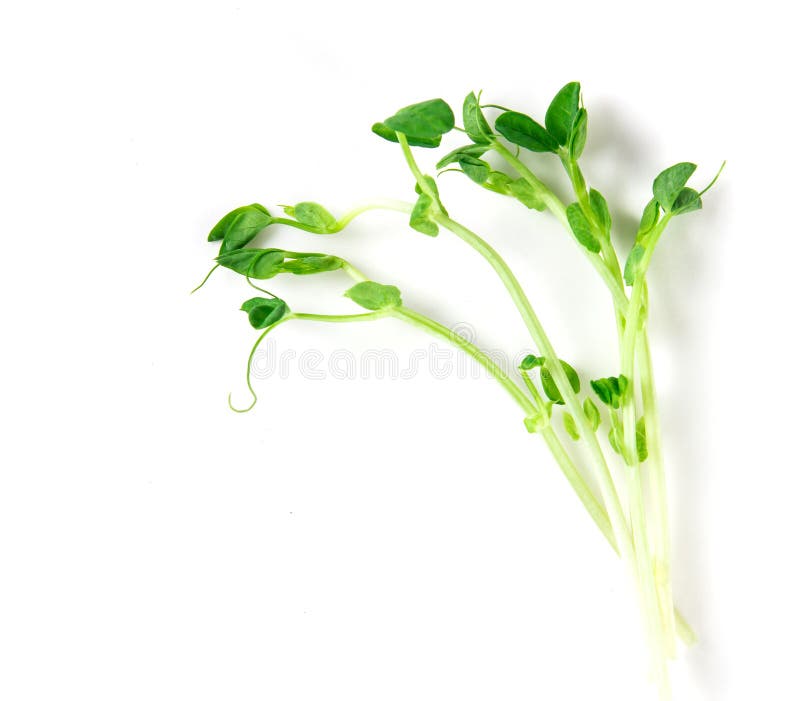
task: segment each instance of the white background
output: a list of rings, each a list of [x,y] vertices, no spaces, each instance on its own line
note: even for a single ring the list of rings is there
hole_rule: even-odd
[[[436,378],[424,364],[413,379],[310,379],[293,363],[287,377],[258,380],[261,401],[250,415],[230,413],[225,395],[244,403],[244,361],[254,336],[238,306],[252,291],[222,270],[194,297],[187,294],[211,265],[207,231],[229,208],[255,201],[269,206],[313,198],[339,213],[368,196],[411,197],[412,183],[397,148],[370,134],[370,124],[408,103],[441,95],[457,108],[468,90],[541,116],[553,93],[567,80],[582,80],[590,127],[583,169],[608,198],[623,243],[647,198],[652,177],[671,162],[693,160],[702,184],[726,157],[729,165],[703,210],[674,223],[652,269],[652,333],[670,470],[677,601],[702,639],[673,666],[677,700],[797,699],[797,492],[796,325],[798,229],[795,217],[797,145],[796,39],[787,12],[769,0],[744,11],[729,3],[368,3],[243,3],[29,3],[4,10],[0,30],[3,97],[0,162],[2,222],[2,471],[0,475],[0,695],[3,699],[476,700],[649,698],[636,612],[622,572],[537,438],[523,432],[517,407],[488,379]],[[377,280],[398,284],[407,302],[447,323],[470,322],[482,347],[514,354],[528,347],[523,326],[486,264],[447,233],[431,240],[406,228],[402,216],[372,213],[331,239],[285,230],[269,235],[278,246],[327,249],[350,258]],[[518,271],[557,346],[587,377],[615,372],[609,301],[576,247],[552,221],[450,175],[439,182],[450,212],[488,237]],[[397,321],[360,326],[285,325],[275,335],[275,351],[395,349],[401,362],[431,341]],[[272,281],[296,310],[347,311],[344,275]],[[531,161],[549,179],[558,171],[542,157]],[[436,155],[420,151],[421,164],[430,171]]]

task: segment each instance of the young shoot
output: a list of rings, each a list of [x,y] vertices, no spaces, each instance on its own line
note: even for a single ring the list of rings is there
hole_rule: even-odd
[[[648,310],[656,302],[648,298],[647,276],[659,241],[673,218],[701,210],[703,197],[716,182],[722,170],[699,192],[689,185],[697,166],[683,161],[654,175],[651,200],[644,205],[637,229],[622,237],[602,192],[586,177],[579,162],[588,137],[588,116],[579,82],[569,82],[556,93],[541,119],[519,110],[481,102],[482,93],[470,92],[463,100],[460,125],[447,101],[437,98],[414,103],[373,124],[372,132],[391,144],[409,172],[409,200],[373,199],[339,215],[312,200],[281,206],[282,216],[276,216],[259,203],[235,207],[212,227],[207,240],[219,245],[211,269],[195,292],[220,268],[232,273],[268,296],[249,297],[240,306],[258,335],[248,357],[245,377],[251,403],[234,411],[250,411],[258,401],[250,373],[254,357],[264,338],[286,322],[352,323],[394,318],[449,343],[484,367],[520,410],[520,428],[541,437],[584,509],[629,572],[648,647],[651,675],[660,701],[671,699],[669,662],[677,653],[677,639],[690,646],[697,637],[673,602],[671,549],[666,486],[666,470],[648,333]],[[410,229],[432,238],[446,233],[459,239],[487,262],[487,269],[502,281],[532,344],[512,378],[483,351],[432,318],[406,306],[399,286],[374,280],[353,263],[331,253],[293,251],[256,245],[274,227],[288,227],[324,237],[344,232],[354,219],[372,210],[396,211]],[[579,362],[567,362],[552,343],[531,301],[509,265],[487,241],[448,213],[435,175],[461,172],[489,203],[498,195],[516,200],[534,216],[554,216],[607,289],[616,324],[618,360],[599,379],[582,376]],[[252,282],[324,273],[331,273],[343,281],[341,293],[354,304],[353,314],[330,314],[317,310],[295,312],[283,299]],[[434,176],[419,164],[414,149],[437,149],[450,131],[461,135],[464,141],[436,159]],[[565,201],[537,171],[542,159],[557,157],[570,193]]]

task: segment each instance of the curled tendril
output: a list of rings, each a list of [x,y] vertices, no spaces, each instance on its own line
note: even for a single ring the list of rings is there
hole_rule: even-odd
[[[215,264],[207,274],[199,285],[192,290],[191,290],[190,294],[194,294],[198,290],[204,286],[212,274],[219,267],[219,264]]]
[[[232,392],[228,396],[228,404],[230,409],[238,413],[246,413],[253,409],[258,400],[257,395],[253,388],[251,380],[251,373],[253,358],[259,346],[268,333],[282,323],[293,317],[289,315],[282,318],[272,325],[263,331],[254,344],[248,357],[246,372],[246,384],[252,398],[252,402],[248,407],[241,409],[234,407],[231,400]]]
[[[247,274],[246,279],[248,284],[255,289],[259,291],[269,295],[273,298],[277,298],[276,295],[265,289],[260,287],[254,283],[252,281],[251,277]]]

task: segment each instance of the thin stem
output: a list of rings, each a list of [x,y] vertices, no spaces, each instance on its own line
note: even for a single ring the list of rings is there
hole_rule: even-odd
[[[646,296],[646,273],[654,248],[670,217],[667,215],[657,226],[648,240],[641,266],[637,273],[631,296],[622,343],[621,362],[621,372],[630,380],[622,403],[624,438],[624,455],[628,464],[629,494],[631,522],[639,581],[643,598],[645,621],[649,635],[657,684],[662,698],[669,698],[669,680],[666,668],[666,659],[669,649],[665,634],[655,575],[649,549],[641,470],[636,442],[635,361],[636,341],[639,335]]]
[[[337,315],[329,315],[310,313],[293,313],[290,315],[292,319],[324,322],[337,323],[364,322],[377,320],[388,316],[387,312],[383,310],[373,311],[373,312],[357,314]]]
[[[344,229],[351,221],[360,215],[368,211],[377,210],[388,210],[401,212],[410,214],[413,208],[412,204],[404,201],[387,198],[378,198],[361,203],[340,217],[337,221],[336,225],[337,231]]]
[[[653,495],[653,509],[655,525],[652,540],[653,562],[659,605],[664,628],[666,653],[670,657],[675,657],[675,636],[676,632],[673,597],[671,582],[671,553],[665,469],[651,355],[648,340],[645,334],[640,334],[637,342],[638,354],[641,360],[640,369],[640,382],[643,412]]]
[[[316,234],[334,234],[341,231],[354,219],[365,212],[373,210],[388,210],[409,213],[413,210],[413,204],[403,201],[390,198],[377,198],[360,203],[344,214],[330,227],[323,231],[318,228],[287,217],[272,217],[272,224],[281,224]]]
[[[488,356],[471,343],[458,334],[430,318],[412,310],[404,306],[388,309],[388,314],[424,330],[429,333],[445,340],[465,352],[489,372],[490,376],[497,380],[522,409],[526,416],[533,416],[536,412],[536,408],[517,384]]]
[[[428,196],[431,200],[431,209],[436,213],[444,214],[440,205],[437,193],[433,191],[425,177],[418,166],[408,143],[406,136],[400,132],[396,132],[397,137],[407,164],[414,177],[421,192]]]
[[[578,243],[572,234],[567,218],[565,206],[550,188],[535,176],[523,162],[496,140],[492,142],[492,148],[517,171],[517,173],[539,193],[546,206],[565,228],[603,280],[611,293],[616,308],[623,313],[627,306],[628,301],[624,288],[598,255],[591,252]]]

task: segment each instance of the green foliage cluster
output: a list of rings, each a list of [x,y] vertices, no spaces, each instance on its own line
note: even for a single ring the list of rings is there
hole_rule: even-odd
[[[579,163],[587,142],[588,118],[579,82],[569,82],[556,92],[540,121],[522,111],[482,102],[482,93],[469,92],[462,102],[460,127],[449,104],[439,97],[408,105],[372,126],[373,133],[399,147],[415,182],[412,201],[376,200],[337,217],[312,200],[282,206],[283,216],[274,216],[260,203],[238,207],[221,218],[208,235],[208,240],[220,244],[211,273],[221,266],[243,277],[250,285],[287,273],[302,276],[332,272],[347,275],[352,283],[343,294],[364,311],[347,315],[291,311],[287,303],[273,294],[248,298],[241,306],[253,328],[261,332],[249,356],[246,380],[254,406],[256,399],[249,374],[254,352],[268,332],[289,320],[346,323],[391,317],[448,341],[480,363],[522,409],[524,428],[541,436],[567,480],[604,537],[635,574],[655,678],[663,700],[669,697],[668,659],[674,655],[676,638],[691,644],[694,633],[673,605],[664,462],[647,330],[649,299],[646,276],[658,243],[673,218],[702,209],[702,198],[720,175],[699,191],[687,185],[697,169],[694,163],[680,162],[659,172],[652,182],[652,198],[645,204],[637,230],[621,238],[605,196],[587,182]],[[482,255],[504,284],[529,333],[535,352],[526,353],[512,378],[482,350],[406,304],[397,286],[372,280],[350,262],[332,253],[301,252],[255,246],[256,239],[272,226],[287,226],[320,236],[341,233],[354,218],[374,208],[403,212],[411,229],[433,238],[446,229]],[[611,296],[619,344],[619,365],[609,376],[582,380],[580,371],[556,352],[529,299],[506,261],[481,237],[451,217],[444,206],[436,178],[422,171],[411,148],[436,149],[451,131],[464,137],[436,162],[438,174],[456,171],[485,192],[511,198],[534,212],[548,212],[558,220],[605,284]],[[534,172],[539,158],[555,157],[561,162],[572,191],[566,203]],[[580,460],[563,437],[582,447]],[[597,438],[602,428],[608,439],[605,450]]]

